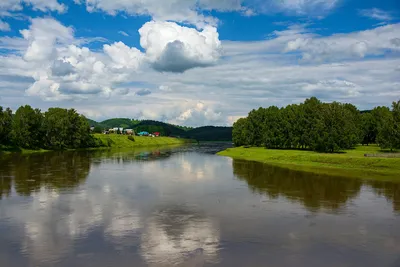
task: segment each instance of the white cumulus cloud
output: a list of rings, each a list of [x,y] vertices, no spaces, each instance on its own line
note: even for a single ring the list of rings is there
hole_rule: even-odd
[[[110,57],[113,63],[116,68],[130,68],[137,69],[142,62],[144,58],[143,54],[136,48],[129,47],[122,42],[118,42],[111,45],[104,45],[103,49],[104,49],[105,53]]]
[[[172,22],[161,22],[151,21],[142,26],[139,30],[140,36],[140,44],[146,51],[146,55],[155,68],[160,71],[173,72],[183,72],[191,68],[211,65],[217,62],[221,53],[221,44],[217,30],[211,26],[207,26],[201,31],[191,28],[180,26]]]
[[[72,43],[73,39],[73,32],[72,28],[63,26],[62,24],[57,21],[53,19],[33,19],[29,29],[23,30],[20,31],[23,36],[29,43],[29,45],[24,55],[24,59],[28,61],[44,61],[53,59],[56,55],[56,43],[67,44]]]

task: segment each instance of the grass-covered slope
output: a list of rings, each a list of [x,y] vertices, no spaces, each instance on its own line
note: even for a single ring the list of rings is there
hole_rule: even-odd
[[[310,151],[296,150],[277,150],[261,148],[248,148],[240,147],[228,149],[219,153],[222,156],[228,156],[236,159],[240,159],[256,161],[288,168],[296,170],[347,177],[351,177],[371,179],[396,180],[400,182],[400,158],[366,157],[363,154],[378,154],[382,152],[378,146],[359,146],[352,150],[347,150],[343,153],[331,154],[319,153]]]
[[[156,146],[184,144],[193,142],[193,140],[176,138],[168,137],[145,137],[135,136],[133,137],[135,141],[130,140],[127,135],[122,135],[112,134],[108,135],[100,134],[93,135],[100,140],[105,147],[118,148],[133,148],[137,147]]]

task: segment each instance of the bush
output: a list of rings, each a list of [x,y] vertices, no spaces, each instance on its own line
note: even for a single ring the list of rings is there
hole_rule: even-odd
[[[128,139],[131,141],[135,142],[135,140],[133,136],[128,136]]]

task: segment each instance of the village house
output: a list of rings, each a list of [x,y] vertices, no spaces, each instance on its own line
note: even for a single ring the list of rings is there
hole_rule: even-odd
[[[124,132],[124,134],[129,135],[134,135],[134,133],[133,129],[125,129]]]

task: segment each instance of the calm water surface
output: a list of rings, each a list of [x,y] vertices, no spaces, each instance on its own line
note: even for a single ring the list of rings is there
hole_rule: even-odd
[[[116,266],[120,267],[131,266],[223,266],[278,267],[282,266],[330,267],[353,266],[374,267],[379,266],[400,267],[400,183],[377,182],[317,176],[268,166],[252,162],[238,161],[213,155],[224,146],[218,144],[208,146],[129,151],[60,152],[25,156],[9,155],[0,159],[0,266],[8,267],[25,266]]]

